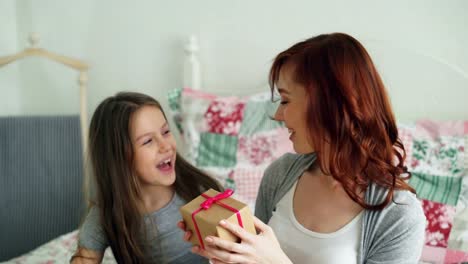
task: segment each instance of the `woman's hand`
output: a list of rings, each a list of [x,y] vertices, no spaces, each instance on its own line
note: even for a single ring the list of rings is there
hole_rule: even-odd
[[[204,250],[197,246],[192,248],[192,252],[196,253],[211,260],[211,262],[215,264],[224,263],[255,263],[261,264],[282,263],[292,263],[282,250],[276,237],[272,229],[254,216],[254,224],[259,234],[255,235],[248,232],[239,226],[223,220],[220,223],[220,225],[241,239],[242,243],[236,243],[212,236],[205,237],[206,245],[205,250]]]

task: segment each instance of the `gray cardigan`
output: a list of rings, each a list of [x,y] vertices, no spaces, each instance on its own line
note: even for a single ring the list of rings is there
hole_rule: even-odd
[[[426,219],[420,202],[415,195],[407,191],[395,191],[394,199],[398,204],[393,202],[381,211],[374,211],[366,210],[363,216],[360,246],[358,253],[358,263],[377,264],[408,264],[419,263],[424,241]],[[315,154],[300,155],[296,154],[285,154],[267,168],[260,186],[256,202],[255,215],[264,222],[268,223],[277,204],[290,189],[306,169],[310,167],[316,159]],[[387,190],[372,183],[366,192],[366,202],[370,204],[379,204],[386,196]]]

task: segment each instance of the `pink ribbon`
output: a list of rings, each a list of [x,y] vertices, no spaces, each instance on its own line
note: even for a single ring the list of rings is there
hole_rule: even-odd
[[[237,218],[239,226],[243,227],[242,220],[239,210],[221,202],[221,200],[225,199],[231,196],[234,192],[232,189],[226,189],[224,192],[220,193],[213,197],[211,197],[205,194],[201,194],[206,200],[200,204],[200,207],[192,213],[192,220],[194,224],[195,230],[202,249],[205,249],[204,243],[197,223],[195,219],[195,215],[201,211],[204,210],[208,210],[214,204],[216,204],[225,208],[235,213],[236,213]]]

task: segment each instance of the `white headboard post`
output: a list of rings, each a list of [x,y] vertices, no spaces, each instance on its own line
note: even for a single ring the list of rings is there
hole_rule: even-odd
[[[201,88],[201,82],[200,65],[197,54],[198,50],[199,50],[198,41],[195,35],[190,35],[188,42],[184,46],[185,55],[183,69],[183,87],[198,90]]]

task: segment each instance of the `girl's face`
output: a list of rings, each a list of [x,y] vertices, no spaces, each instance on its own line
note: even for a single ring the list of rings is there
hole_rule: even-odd
[[[176,143],[162,112],[155,106],[143,106],[132,115],[130,122],[130,136],[132,141],[134,154],[134,166],[140,183],[142,187],[160,186],[165,188],[170,186],[174,183],[175,179]]]
[[[279,93],[281,97],[281,101],[274,117],[276,120],[284,122],[290,134],[289,139],[292,141],[294,149],[297,153],[302,154],[310,153],[314,151],[312,144],[309,139],[309,133],[306,125],[308,100],[305,87],[295,82],[293,78],[293,67],[286,65],[281,68],[277,85]]]

